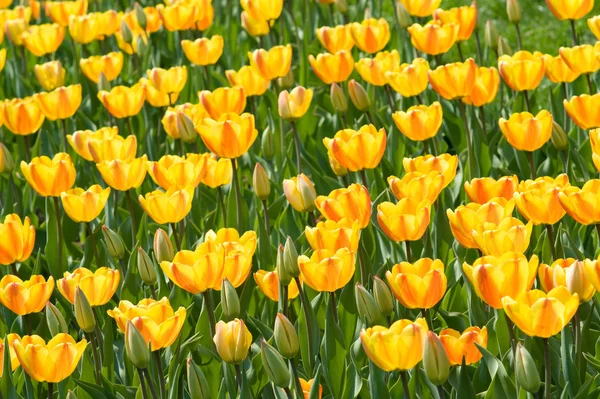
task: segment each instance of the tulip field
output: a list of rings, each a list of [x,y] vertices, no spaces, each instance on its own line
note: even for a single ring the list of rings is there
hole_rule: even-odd
[[[273,0],[173,0],[136,2],[93,0],[0,0],[0,399],[229,399],[407,399],[600,398],[600,96],[600,5],[591,0]]]

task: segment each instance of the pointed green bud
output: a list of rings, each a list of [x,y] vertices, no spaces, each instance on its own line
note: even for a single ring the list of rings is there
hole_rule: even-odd
[[[194,124],[192,120],[188,115],[180,111],[176,113],[176,127],[178,132],[180,136],[180,139],[187,143],[195,143],[198,138],[198,134],[195,129]]]
[[[348,10],[348,4],[347,0],[335,0],[335,6],[338,11],[342,14],[346,14]]]
[[[487,46],[494,51],[497,51],[498,47],[498,42],[499,36],[497,30],[493,21],[489,19],[486,23],[485,28],[485,41]]]
[[[187,376],[188,388],[190,395],[191,399],[210,399],[211,395],[208,382],[204,374],[198,365],[196,365],[191,357],[188,357],[187,362]]]
[[[551,137],[551,141],[555,148],[559,150],[564,150],[568,148],[569,144],[567,135],[562,127],[557,123],[553,120],[553,124]]]
[[[367,326],[371,326],[379,324],[383,324],[384,320],[379,308],[374,298],[366,288],[359,283],[356,283],[355,288],[355,299],[359,316],[362,318]]]
[[[79,286],[75,288],[74,301],[74,309],[76,320],[80,328],[85,332],[90,333],[94,331],[96,324],[94,313],[92,308],[87,298]]]
[[[236,290],[226,277],[222,282],[222,285],[220,293],[221,295],[221,303],[223,314],[223,318],[226,320],[232,320],[239,317],[240,311],[240,304],[239,297]]]
[[[141,57],[145,54],[147,49],[148,49],[148,45],[147,41],[145,41],[142,35],[138,35],[136,39],[136,44],[135,48],[136,50],[136,54]]]
[[[355,80],[353,79],[348,82],[348,90],[350,98],[352,102],[357,109],[361,111],[366,111],[370,108],[371,104],[368,94],[362,85],[361,85]]]
[[[123,241],[119,235],[111,229],[103,224],[102,231],[105,243],[108,249],[110,256],[118,260],[122,259],[125,253],[125,246]]]
[[[279,243],[276,263],[276,267],[278,274],[279,279],[282,284],[286,286],[290,284],[294,277],[288,273],[285,267],[284,254],[284,246]]]
[[[15,163],[11,153],[4,144],[0,143],[0,173],[5,173],[9,174],[13,171],[15,167]]]
[[[255,193],[260,200],[265,200],[269,197],[271,190],[271,186],[270,181],[266,172],[262,165],[258,162],[257,162],[254,169],[253,178],[253,186]]]
[[[261,147],[263,158],[266,160],[271,160],[275,155],[275,142],[274,135],[268,127],[264,131],[261,138]]]
[[[374,275],[374,282],[373,287],[374,297],[377,304],[381,313],[385,316],[389,316],[393,313],[394,309],[394,299],[390,290],[386,283],[378,277]]]
[[[499,35],[498,44],[498,56],[507,55],[511,56],[513,53],[512,49],[509,44],[507,40],[503,37]]]
[[[428,379],[435,385],[442,385],[447,381],[450,371],[450,364],[443,345],[438,336],[433,331],[427,331],[423,352],[423,368]]]
[[[332,83],[330,91],[330,97],[333,108],[339,113],[344,114],[347,112],[348,105],[346,97],[342,88],[336,83]]]
[[[302,203],[304,204],[306,212],[311,212],[316,209],[315,202],[317,196],[314,187],[310,185],[305,178],[297,178],[297,184],[298,190],[302,199]]]
[[[296,356],[299,350],[299,339],[296,331],[293,325],[286,316],[279,312],[275,320],[274,335],[275,342],[279,351],[283,357],[288,359],[293,358]]]
[[[288,367],[285,361],[279,352],[265,341],[261,340],[261,357],[264,369],[270,381],[275,385],[282,388],[290,386],[290,375]]]
[[[155,258],[159,264],[164,261],[171,262],[175,255],[173,244],[170,239],[167,233],[163,229],[159,228],[155,232],[153,244]]]
[[[138,249],[137,264],[139,273],[143,282],[149,286],[153,286],[157,281],[157,275],[155,267],[153,262],[149,256],[144,250],[141,246]]]
[[[98,91],[110,91],[111,89],[111,85],[107,78],[105,74],[101,70],[97,84]]]
[[[286,274],[292,278],[299,277],[300,271],[298,265],[298,254],[295,247],[293,240],[288,236],[285,243],[283,257],[283,267]],[[284,281],[280,275],[281,282],[285,284],[285,279]]]
[[[397,18],[400,25],[403,29],[406,29],[413,24],[412,18],[405,7],[402,3],[403,2],[398,1],[397,3],[396,1],[396,6]]]
[[[143,337],[139,331],[131,321],[127,321],[127,324],[125,338],[125,347],[128,358],[130,359],[133,365],[139,369],[144,369],[148,367],[150,360],[150,350]]]
[[[519,24],[521,21],[521,9],[518,0],[507,0],[507,13],[509,21],[514,24]]]
[[[140,4],[136,2],[134,5],[134,9],[137,22],[140,27],[144,30],[146,30],[147,22],[146,14],[145,14],[144,10]]]
[[[294,86],[294,76],[292,68],[290,68],[285,76],[278,78],[278,84],[281,90],[283,90],[291,88]]]
[[[535,393],[539,391],[541,384],[540,377],[533,358],[521,343],[517,343],[515,351],[515,373],[516,381],[520,387],[531,393]]]
[[[68,326],[62,314],[55,305],[54,306],[51,302],[47,302],[45,308],[46,321],[50,332],[52,336],[62,333],[68,333]]]
[[[124,42],[131,44],[133,40],[133,36],[131,31],[124,19],[121,23],[120,31]]]
[[[78,399],[76,395],[75,395],[73,391],[69,390],[68,391],[66,397],[66,399]]]

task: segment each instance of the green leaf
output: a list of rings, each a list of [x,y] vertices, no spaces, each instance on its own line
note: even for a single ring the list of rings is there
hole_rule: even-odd
[[[567,327],[562,330],[561,337],[560,357],[561,357],[563,375],[567,383],[568,381],[568,390],[571,397],[576,396],[581,386],[579,377],[575,363],[574,354],[574,346],[572,332],[572,327]]]
[[[325,379],[334,399],[340,398],[343,391],[346,376],[345,373],[345,358],[347,353],[345,344],[343,334],[339,326],[335,323],[331,301],[328,302],[327,309],[327,316],[325,320],[325,331],[321,349],[321,357],[323,361],[323,369]],[[334,295],[332,292],[330,295]]]

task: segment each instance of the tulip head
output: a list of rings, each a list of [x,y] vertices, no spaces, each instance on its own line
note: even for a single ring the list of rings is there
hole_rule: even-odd
[[[404,97],[411,97],[416,96],[422,92],[427,88],[429,82],[428,79],[429,63],[424,58],[416,58],[409,64],[405,63],[398,66],[389,71],[385,72],[386,83],[390,85],[392,89],[399,93]]]
[[[535,116],[528,112],[524,112],[512,114],[508,120],[500,117],[499,124],[500,128],[504,136],[514,149],[532,152],[540,148],[550,139],[552,132],[552,125],[553,119],[551,114],[547,110],[542,110]]]
[[[41,57],[47,54],[51,54],[57,51],[63,41],[65,33],[65,27],[55,23],[53,24],[31,25],[21,36],[25,47],[28,51],[37,57]]]
[[[326,84],[338,83],[346,81],[354,69],[355,63],[352,54],[349,50],[341,50],[335,53],[324,53],[318,54],[315,58],[313,55],[309,55],[308,59],[313,71],[318,78]]]
[[[278,100],[278,111],[281,118],[288,121],[293,121],[302,117],[309,109],[313,95],[313,89],[306,89],[302,86],[298,86],[289,92],[286,89],[280,92]]]
[[[544,76],[546,65],[546,61],[543,55],[539,52],[531,53],[527,51],[519,51],[512,56],[507,54],[500,56],[498,60],[498,69],[501,76],[505,82],[512,90],[517,91],[534,90],[540,83]]]
[[[450,371],[450,363],[444,347],[438,336],[433,331],[427,331],[425,341],[423,355],[423,368],[428,379],[435,385],[442,385],[447,381]]]
[[[65,153],[58,153],[51,159],[45,156],[34,157],[29,164],[22,160],[20,167],[23,174],[28,183],[40,196],[47,197],[58,197],[61,193],[70,189],[74,183],[76,175],[75,168],[69,155]]]
[[[512,23],[516,25],[518,25],[521,21],[521,9],[518,0],[507,0],[506,6],[507,8],[507,12],[508,20]]]
[[[350,26],[352,37],[356,46],[364,52],[373,54],[383,49],[386,45],[390,38],[390,31],[389,26],[386,20],[382,18],[378,19],[372,18],[363,20],[362,22],[353,22]]]
[[[375,299],[371,293],[364,287],[360,283],[356,283],[354,293],[358,314],[367,326],[371,326],[384,323],[384,319]]]
[[[196,65],[205,66],[215,64],[221,56],[223,52],[224,42],[223,37],[219,35],[215,35],[210,38],[200,38],[194,41],[186,40],[182,40],[181,43],[182,48],[188,60]]]
[[[80,84],[76,84],[68,87],[60,87],[51,92],[44,92],[36,94],[36,99],[38,102],[41,110],[47,119],[53,121],[59,119],[67,119],[74,115],[81,103],[82,99],[82,89]]]
[[[415,241],[420,239],[426,231],[430,221],[430,209],[431,203],[427,200],[419,202],[410,198],[404,198],[396,204],[389,202],[383,202],[378,205],[377,210],[377,219],[381,228],[388,237],[396,242],[407,241]]]
[[[546,0],[546,4],[554,16],[560,20],[577,20],[582,18],[592,10],[595,2],[591,0],[574,0],[568,1],[550,0]]]
[[[348,90],[349,96],[352,102],[357,109],[361,111],[368,111],[371,106],[371,102],[367,93],[363,86],[353,79],[348,82]]]
[[[0,243],[0,265],[10,265],[19,262],[24,262],[29,258],[34,248],[36,233],[36,229],[31,223],[29,217],[25,217],[22,221],[19,215],[15,214],[9,214],[4,218],[4,222],[0,224],[0,235],[3,239]]]
[[[10,174],[15,168],[15,163],[11,153],[4,144],[0,143],[0,174],[5,173]]]
[[[144,85],[137,84],[131,87],[121,86],[115,86],[109,91],[100,91],[98,94],[98,98],[107,110],[113,116],[120,119],[137,115],[141,110],[146,99],[146,89]]]
[[[445,349],[450,365],[458,365],[463,364],[470,365],[480,360],[482,355],[475,343],[484,348],[487,348],[488,335],[486,327],[481,328],[474,326],[466,329],[462,334],[457,331],[450,328],[440,331],[439,338]]]
[[[269,22],[262,18],[257,17],[251,13],[245,12],[247,11],[242,11],[241,16],[241,23],[242,27],[246,30],[249,35],[254,37],[258,37],[267,35],[270,31],[270,27]]]
[[[411,37],[411,42],[416,49],[427,54],[434,55],[442,54],[448,52],[457,40],[460,29],[460,25],[455,22],[444,22],[440,20],[433,20],[422,26],[417,23],[411,26],[407,29]]]
[[[93,185],[87,191],[80,188],[76,188],[65,191],[60,194],[61,200],[66,214],[75,222],[89,222],[98,217],[104,208],[110,194],[110,188],[103,189],[98,185]]]
[[[406,198],[411,198],[419,202],[425,200],[434,203],[444,187],[444,176],[435,171],[433,171],[428,174],[424,174],[420,172],[410,172],[405,174],[401,179],[391,175],[387,180],[391,190],[395,197],[399,200]]]
[[[288,72],[290,68],[292,59],[292,48],[289,44],[285,46],[275,46],[268,50],[260,49],[248,54],[251,66],[258,70],[263,78],[270,81],[277,78],[285,76]]]
[[[37,79],[40,84],[44,90],[50,91],[55,89],[64,85],[66,71],[59,60],[47,62],[43,64],[39,64],[34,66],[34,71]]]
[[[529,245],[533,226],[532,222],[525,224],[518,219],[512,217],[508,217],[501,220],[500,224],[490,223],[484,223],[472,231],[472,236],[477,246],[485,255],[500,256],[507,252],[515,252],[522,253],[526,251]]]
[[[310,258],[304,255],[300,255],[297,260],[299,268],[305,283],[315,290],[321,292],[333,292],[343,287],[352,279],[355,269],[355,253],[346,248],[342,248],[335,252],[326,249],[313,252]]]
[[[196,365],[193,361],[191,355],[187,360],[187,375],[188,390],[190,393],[191,397],[199,399],[209,399],[211,394],[209,384],[205,376],[200,367]]]
[[[464,103],[479,107],[490,103],[495,99],[500,83],[500,78],[497,69],[493,67],[488,68],[486,67],[478,67],[477,70],[474,87],[470,95],[461,99]]]
[[[369,83],[376,86],[383,86],[388,83],[385,75],[386,73],[394,70],[400,67],[400,56],[397,50],[389,51],[382,51],[378,53],[372,58],[361,58],[356,64],[356,69],[363,79]]]
[[[566,212],[579,223],[585,225],[596,224],[600,223],[600,204],[598,201],[600,198],[597,193],[600,186],[600,180],[596,179],[591,179],[585,183],[581,190],[575,190],[571,192],[558,192],[558,198],[560,203]],[[592,131],[589,135],[592,136]]]
[[[146,171],[147,156],[145,154],[140,158],[135,158],[129,162],[117,159],[110,161],[106,161],[96,164],[97,168],[105,182],[115,190],[126,191],[130,189],[139,187],[142,183],[146,175],[147,169]]]
[[[288,236],[285,243],[283,250],[282,257],[282,262],[278,268],[280,278],[283,284],[290,284],[292,279],[294,279],[300,276],[300,271],[298,263],[298,254],[296,248],[292,239]]]
[[[442,124],[443,116],[442,107],[440,103],[436,101],[429,106],[421,105],[411,106],[406,112],[402,111],[398,111],[392,114],[393,119],[400,132],[413,141],[424,141],[435,136],[438,132]]]
[[[2,113],[0,117],[5,127],[11,132],[16,135],[29,135],[38,131],[41,127],[45,119],[45,116],[41,109],[37,100],[35,97],[28,97],[21,99],[5,100],[0,106]]]
[[[334,27],[322,26],[316,30],[316,35],[320,43],[328,52],[333,54],[343,50],[350,51],[354,45],[354,41],[352,37],[350,25],[346,24],[347,25],[338,25]]]
[[[131,321],[127,321],[127,325],[125,335],[125,348],[128,357],[136,368],[141,369],[145,369],[148,367],[150,360],[150,351],[142,335]]]
[[[261,356],[263,367],[270,381],[276,386],[282,388],[287,388],[290,382],[290,374],[288,368],[287,363],[279,352],[265,341],[261,340]]]
[[[47,302],[45,307],[46,321],[50,332],[52,336],[57,335],[61,333],[68,333],[68,326],[64,317],[60,311],[51,302]]]
[[[265,296],[274,301],[279,301],[279,290],[280,284],[279,271],[277,270],[270,272],[263,270],[259,270],[254,273],[254,280],[259,288]],[[291,278],[285,281],[289,284],[282,283],[282,285],[287,285],[288,289],[288,293],[287,298],[291,300],[298,296],[299,292],[296,282]]]
[[[315,201],[315,205],[326,219],[338,222],[345,218],[358,222],[361,229],[365,228],[369,224],[371,216],[371,199],[368,191],[366,187],[360,184],[352,184],[347,188],[343,188],[334,190],[327,196],[319,196]]]
[[[53,291],[54,285],[54,281],[53,277],[49,277],[47,281],[42,275],[32,275],[29,280],[24,281],[15,275],[7,274],[0,281],[0,302],[14,313],[21,316],[27,315],[27,314],[40,312],[44,308],[50,297]]]
[[[307,226],[305,229],[305,235],[306,239],[313,250],[328,249],[334,252],[341,248],[348,248],[353,251],[358,251],[358,247],[360,236],[360,227],[358,221],[345,218],[337,222],[332,220],[327,220],[319,223],[314,227]]]
[[[157,276],[155,268],[154,263],[144,249],[140,246],[138,248],[137,265],[138,271],[142,280],[146,285],[151,286],[155,285],[157,282]]]
[[[171,188],[165,192],[165,191],[158,190],[148,193],[144,196],[140,195],[138,199],[142,208],[156,223],[160,224],[177,223],[182,220],[191,210],[194,193],[194,188],[190,186],[183,188]]]
[[[539,272],[539,278],[543,291],[548,292],[557,287],[562,286],[567,288],[571,294],[578,294],[579,298],[582,302],[586,302],[592,298],[596,291],[591,282],[587,278],[585,273],[586,263],[590,263],[597,262],[586,259],[581,261],[570,258],[565,259],[558,259],[550,265],[544,264],[540,265]],[[588,270],[591,267],[587,266]]]
[[[443,65],[438,67],[434,70],[429,71],[429,81],[435,91],[447,100],[460,99],[470,96],[475,87],[477,72],[477,67],[473,59],[470,58],[464,62],[459,62]]]
[[[587,130],[600,127],[600,115],[594,111],[598,105],[600,107],[600,93],[592,95],[584,94],[578,96],[574,96],[569,100],[563,100],[564,107],[570,118],[580,127],[585,130]]]
[[[487,46],[494,51],[497,51],[498,47],[498,42],[499,36],[495,25],[493,20],[487,20],[485,27],[485,41]]]
[[[86,268],[80,267],[71,272],[65,272],[62,278],[57,281],[57,287],[59,291],[71,304],[75,304],[75,296],[77,289],[80,289],[86,297],[88,304],[93,307],[100,306],[108,303],[118,288],[120,281],[120,271],[105,267],[100,267],[93,272]]]
[[[490,177],[478,178],[473,179],[469,182],[465,182],[464,187],[467,194],[470,200],[479,204],[484,204],[495,198],[500,197],[509,200],[513,198],[513,194],[518,190],[518,177],[514,175],[512,176],[504,176],[496,180],[496,179]]]
[[[406,10],[411,16],[422,17],[427,17],[433,14],[436,9],[438,9],[441,3],[441,0],[400,0],[400,2]]]
[[[477,7],[473,5],[471,6],[467,6],[457,7],[446,10],[438,9],[434,12],[433,16],[435,20],[440,20],[443,24],[452,23],[450,22],[456,23],[459,27],[458,33],[455,41],[465,41],[469,39],[476,26],[477,16]]]
[[[514,198],[519,211],[524,217],[535,225],[544,224],[555,224],[565,215],[565,211],[561,205],[558,196],[560,192],[568,194],[578,191],[576,187],[570,185],[566,174],[561,174],[555,179],[548,177],[541,177],[535,180],[528,180],[520,183],[519,192],[514,194]]]
[[[258,132],[255,127],[255,120],[252,114],[246,113],[239,115],[232,113],[226,113],[216,120],[207,118],[203,119],[196,127],[203,141],[212,152],[223,158],[235,159],[241,156],[247,152],[258,136]]]
[[[74,311],[77,323],[82,330],[88,333],[93,332],[96,326],[95,316],[92,308],[87,298],[83,292],[80,287],[76,287],[74,294]]]
[[[263,95],[269,87],[270,81],[262,77],[258,70],[257,70],[251,66],[244,66],[237,71],[233,70],[226,70],[226,76],[231,86],[234,87],[238,86],[243,88],[244,93],[246,97]]]
[[[454,180],[458,164],[458,157],[455,155],[445,154],[441,154],[437,156],[429,155],[430,154],[413,158],[403,158],[403,166],[406,172],[420,172],[428,175],[431,171],[436,171],[444,176],[444,182],[445,188]]]
[[[252,336],[245,324],[243,320],[235,319],[229,322],[220,321],[216,324],[215,331],[215,335],[213,338],[218,354],[224,362],[231,364],[239,364],[247,357],[248,351],[252,342]]]
[[[156,230],[153,241],[154,256],[161,265],[162,268],[162,262],[171,262],[175,256],[173,244],[169,236],[163,229],[160,228]]]
[[[537,393],[539,391],[541,384],[540,376],[533,358],[523,345],[519,342],[516,347],[515,352],[515,378],[520,387],[533,394]]]
[[[386,146],[386,133],[384,128],[378,129],[373,125],[363,125],[358,131],[351,129],[344,129],[337,132],[333,139],[325,138],[323,142],[337,162],[351,171],[357,171],[376,168],[384,154]]]
[[[284,193],[291,206],[298,212],[312,212],[315,208],[316,191],[312,182],[307,176],[302,173],[296,177],[293,177],[289,179],[284,179],[283,186]]]
[[[341,114],[346,114],[348,105],[346,97],[342,88],[336,83],[331,83],[330,96],[331,103],[335,111]]]
[[[402,262],[394,266],[391,271],[386,271],[386,278],[394,295],[403,306],[410,309],[420,308],[421,309],[428,309],[434,306],[441,300],[446,291],[447,281],[444,271],[444,264],[439,260],[435,260],[428,258],[423,258],[412,264],[408,262]]]

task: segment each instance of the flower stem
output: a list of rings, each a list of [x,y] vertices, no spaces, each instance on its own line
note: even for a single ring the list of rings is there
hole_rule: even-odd
[[[364,186],[368,189],[368,180],[365,169],[362,169],[360,172],[361,179]]]
[[[332,310],[334,321],[337,324],[339,324],[339,319],[337,309],[337,305],[334,291],[333,291],[329,293],[331,294],[330,295]]]
[[[285,387],[283,388],[285,392],[288,399],[293,399],[293,397],[289,388],[287,387]]]
[[[364,110],[366,117],[367,115],[367,119],[368,119],[370,124],[375,125],[374,120],[370,112],[371,111],[366,110],[365,112]]]
[[[464,62],[464,58],[460,42],[458,42],[456,43],[459,56],[460,62]]]
[[[297,364],[295,359],[291,357],[290,361],[293,377],[294,378],[295,390],[297,394],[297,396],[302,397],[303,397],[303,392],[298,373],[297,368]]]
[[[570,20],[571,33],[572,41],[572,45],[575,46],[579,44],[578,41],[576,31],[575,20],[571,19]]]
[[[131,135],[135,135],[134,132],[132,124],[132,117],[128,117],[126,118],[127,120],[128,130]]]
[[[482,126],[483,135],[486,136],[487,136],[487,130],[485,118],[485,112],[484,107],[483,105],[479,107],[480,114],[480,118]]]
[[[262,200],[263,212],[263,217],[267,234],[267,239],[269,239],[271,231],[270,230],[270,226],[268,214],[268,208],[266,200]]]
[[[511,350],[513,354],[515,353],[517,340],[515,336],[514,329],[514,325],[512,321],[508,316],[504,316],[506,317],[507,328],[509,333],[510,344],[511,346]]]
[[[49,382],[48,383],[48,399],[53,399],[53,383]]]
[[[91,241],[91,245],[93,246],[94,250],[94,259],[95,257],[97,267],[101,266],[100,262],[100,258],[97,246],[96,238],[93,234],[93,229],[92,231],[91,223],[87,222],[89,223],[85,223],[87,234]]]
[[[385,85],[384,86],[384,90],[386,94],[387,99],[390,106],[390,110],[392,113],[396,111],[396,107],[394,102],[392,93],[389,85],[387,84]]]
[[[411,254],[410,243],[407,239],[407,241],[404,241],[406,254],[406,260],[407,262],[411,262]]]
[[[175,223],[171,223],[171,227],[175,241],[176,245],[178,251],[181,251],[181,240],[178,233],[177,229],[177,225]]]
[[[527,155],[530,169],[530,176],[533,181],[536,177],[535,166],[533,155],[533,152],[529,151],[527,151]]]
[[[145,399],[149,399],[149,398],[146,385],[144,382],[144,378],[142,370],[138,368],[137,370],[141,388],[142,388],[142,398]]]
[[[589,72],[588,74],[587,72],[585,75],[589,92],[590,95],[592,95],[594,94],[592,84],[592,83]]]
[[[131,222],[132,238],[132,248],[134,248],[136,241],[137,225],[135,217],[134,206],[134,201],[132,197],[132,189],[129,190],[127,190],[127,195],[126,193],[129,209]]]
[[[551,399],[551,366],[550,351],[549,342],[548,338],[544,338],[544,349],[545,371],[545,393],[544,395],[545,399]]]
[[[101,385],[102,381],[101,376],[101,366],[98,352],[97,343],[97,342],[94,331],[93,331],[89,333],[90,340],[92,348],[92,354],[94,359],[95,373],[96,384]]]
[[[233,181],[235,192],[236,197],[237,223],[237,228],[241,233],[242,226],[242,222],[241,224],[242,218],[241,203],[242,199],[239,184],[238,178],[237,163],[235,158],[231,160],[232,165]]]
[[[408,373],[404,370],[402,371],[400,371],[401,378],[404,391],[404,398],[406,399],[410,399],[410,395],[407,377],[406,373]]]
[[[297,173],[300,174],[301,172],[301,143],[299,135],[295,124],[293,120],[290,123],[292,128],[295,146],[296,158]]]
[[[154,399],[159,399],[159,397],[156,391],[154,384],[151,379],[150,374],[147,368],[145,369],[143,369],[142,372],[143,372],[147,383],[150,390],[151,394]]]
[[[459,99],[459,105],[461,116],[462,117],[465,130],[467,149],[467,156],[468,168],[467,181],[470,181],[473,176],[474,172],[474,163],[473,165],[474,158],[472,154],[472,150],[471,135],[469,128],[467,117],[465,104]]]
[[[158,380],[157,380],[159,385],[161,398],[165,399],[167,398],[166,391],[166,384],[165,380],[163,367],[161,358],[160,354],[160,350],[158,350],[153,352],[154,359],[156,364],[156,368],[158,376]]]
[[[439,398],[441,399],[445,399],[445,392],[442,385],[438,385],[437,387],[438,393]]]
[[[60,272],[64,271],[63,266],[63,235],[61,217],[61,213],[59,201],[59,197],[53,197],[55,212],[56,221],[58,233],[58,269]]]
[[[313,342],[311,331],[312,331],[312,323],[311,319],[309,315],[308,307],[311,306],[300,280],[299,277],[294,277],[298,288],[304,314],[305,322],[305,326],[307,331],[309,360],[305,366],[308,367],[307,371],[309,375],[312,374],[313,361],[312,356],[314,349],[315,342]]]
[[[61,132],[61,151],[66,153],[67,149],[67,142],[66,138],[67,132],[66,123],[66,119],[62,119],[60,120]]]
[[[216,325],[214,310],[211,298],[210,299],[210,294],[208,290],[207,290],[203,292],[203,296],[205,304],[205,307],[208,315],[209,321],[209,325],[211,336],[211,341],[215,334],[215,323]]]
[[[531,114],[531,107],[530,102],[529,95],[527,90],[524,90],[523,93],[525,101],[526,108],[527,112],[530,112]]]
[[[515,28],[517,36],[518,45],[518,49],[521,50],[522,50],[522,41],[521,34],[519,26],[519,24],[515,24]]]
[[[242,383],[242,372],[241,368],[239,364],[237,364],[233,367],[235,367],[236,375],[236,381],[237,381],[239,397],[241,397]]]
[[[219,201],[222,210],[223,220],[223,226],[226,227],[227,225],[227,214],[226,210],[225,203],[222,191],[222,187],[220,185],[217,189]]]
[[[548,239],[550,244],[552,259],[554,262],[556,259],[556,252],[554,238],[553,229],[552,225],[548,224],[547,223],[546,227],[548,235]]]
[[[477,48],[478,63],[479,65],[483,65],[482,49],[481,42],[480,40],[478,31],[475,31],[476,46]],[[442,391],[443,393],[443,388]]]

